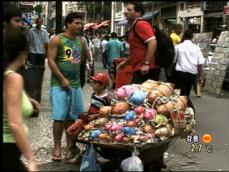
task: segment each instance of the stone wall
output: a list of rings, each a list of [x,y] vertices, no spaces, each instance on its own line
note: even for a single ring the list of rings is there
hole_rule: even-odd
[[[211,32],[208,32],[204,33],[197,33],[193,35],[193,40],[192,38],[193,43],[194,43],[200,47],[202,53],[205,58],[208,58],[209,45],[211,42],[212,37],[213,33]]]
[[[226,73],[227,69],[229,66],[229,31],[224,31],[223,33],[222,31],[218,41],[217,42],[213,56],[211,60],[207,69],[205,69],[206,76],[205,81],[204,90],[217,96],[220,96],[223,83]]]

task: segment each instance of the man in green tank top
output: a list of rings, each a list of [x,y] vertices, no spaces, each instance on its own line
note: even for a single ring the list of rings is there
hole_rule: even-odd
[[[65,19],[65,32],[57,35],[52,39],[49,45],[48,50],[48,63],[51,70],[51,79],[50,98],[52,111],[51,118],[54,120],[53,125],[54,147],[53,155],[52,159],[55,161],[61,161],[61,140],[64,128],[66,130],[79,116],[80,113],[84,112],[84,108],[82,94],[83,94],[80,85],[80,65],[83,60],[84,56],[83,49],[85,42],[77,36],[82,28],[82,15],[76,12],[68,14]],[[76,142],[66,132],[66,149],[69,153],[67,157],[69,159],[74,157],[76,153]]]

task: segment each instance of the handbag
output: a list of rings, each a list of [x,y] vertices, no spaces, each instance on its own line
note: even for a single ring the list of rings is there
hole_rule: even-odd
[[[81,172],[86,171],[96,171],[100,172],[101,170],[101,168],[98,162],[97,163],[97,158],[95,148],[93,144],[91,144],[87,146],[85,153],[82,158],[81,167],[80,165],[80,170]]]

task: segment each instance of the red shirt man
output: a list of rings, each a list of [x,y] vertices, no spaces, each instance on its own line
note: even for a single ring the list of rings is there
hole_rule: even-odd
[[[155,57],[154,55],[156,48],[157,43],[153,32],[152,27],[148,22],[144,21],[138,21],[141,17],[144,12],[143,11],[143,7],[142,3],[138,2],[134,2],[128,4],[124,14],[127,20],[129,25],[128,42],[130,45],[130,56],[125,61],[121,63],[117,66],[117,70],[121,69],[128,64],[130,64],[133,68],[134,69],[133,78],[131,82],[132,83],[136,84],[140,84],[147,80],[147,79],[158,80],[160,70],[156,64],[155,63]],[[146,44],[143,44],[143,40],[144,42]],[[135,29],[135,33],[134,31],[133,29]]]
[[[133,69],[134,71],[141,70],[141,69],[145,62],[145,58],[147,50],[148,47],[143,44],[143,40],[146,45],[150,40],[155,39],[154,33],[149,23],[145,21],[137,21],[136,25],[135,26],[135,31],[141,39],[141,40],[137,37],[133,30],[133,29],[129,31],[128,36],[128,42],[130,45],[130,53],[131,59],[130,63],[133,67]],[[148,62],[149,62],[149,69],[156,68],[157,66],[154,61],[154,54],[152,54]]]

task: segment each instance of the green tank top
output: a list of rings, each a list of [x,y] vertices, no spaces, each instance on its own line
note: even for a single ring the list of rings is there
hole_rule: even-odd
[[[3,143],[14,143],[16,142],[13,135],[11,133],[10,128],[8,122],[7,116],[5,108],[4,91],[3,92]],[[22,96],[21,106],[23,118],[24,120],[28,118],[32,113],[33,111],[33,107],[31,103],[24,90],[23,89]],[[10,74],[15,72],[11,70],[7,70],[6,72],[5,70],[4,76]],[[24,126],[26,131],[27,131],[27,127],[24,121]]]
[[[56,63],[59,69],[66,79],[68,79],[70,83],[71,87],[76,88],[80,87],[80,67],[82,51],[82,47],[80,42],[80,38],[76,38],[75,40],[72,40],[68,38],[62,33],[61,35],[60,33],[60,45],[59,45],[57,54]],[[52,72],[51,77],[51,87],[56,86],[61,86],[58,80]]]

